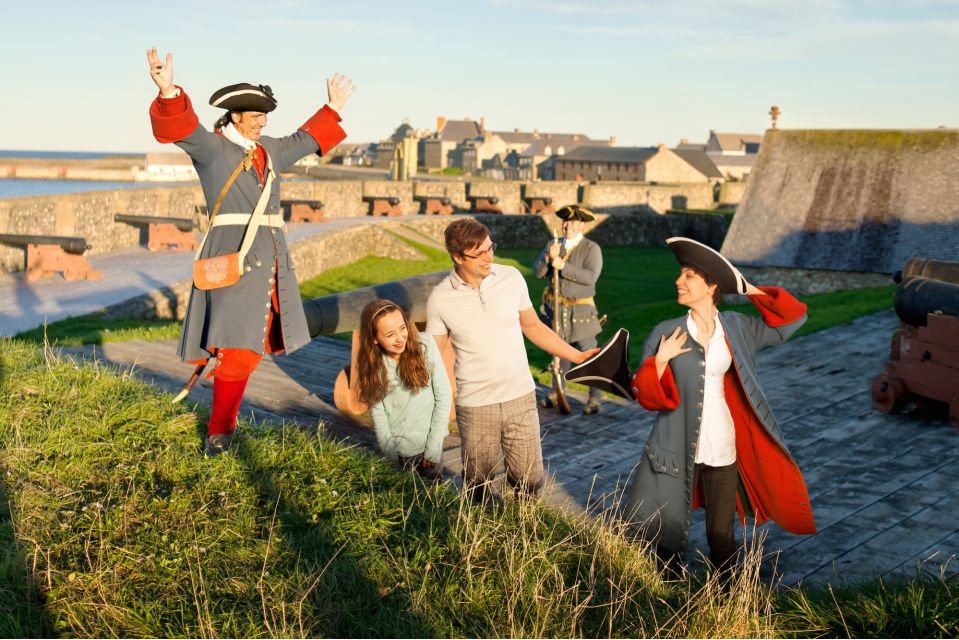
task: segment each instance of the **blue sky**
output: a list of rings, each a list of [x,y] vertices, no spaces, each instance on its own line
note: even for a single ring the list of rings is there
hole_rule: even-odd
[[[350,75],[359,88],[343,112],[349,142],[378,141],[404,120],[419,128],[433,128],[437,116],[485,118],[488,129],[581,132],[596,138],[616,136],[619,145],[675,144],[682,138],[703,142],[710,131],[760,132],[767,127],[769,106],[780,106],[782,128],[896,128],[959,127],[959,1],[847,2],[836,0],[543,1],[411,2],[354,1],[346,3],[288,1],[172,2],[21,2],[5,7],[0,34],[1,76],[6,92],[0,120],[0,149],[145,151],[159,148],[150,131],[146,108],[157,91],[148,74],[145,51],[150,45],[174,54],[175,79],[193,98],[201,120],[209,126],[220,112],[205,103],[219,86],[243,81],[270,84],[280,102],[265,133],[279,136],[297,127],[325,100],[325,78],[337,71]]]

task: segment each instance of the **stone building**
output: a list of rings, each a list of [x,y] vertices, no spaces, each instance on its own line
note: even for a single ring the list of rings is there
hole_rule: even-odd
[[[554,161],[554,180],[617,181],[655,182],[670,183],[693,182],[709,182],[708,178],[676,153],[662,144],[657,147],[627,147],[581,146],[561,156],[557,156]]]

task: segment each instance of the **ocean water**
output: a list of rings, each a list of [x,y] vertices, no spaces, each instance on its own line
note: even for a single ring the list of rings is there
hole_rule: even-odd
[[[153,183],[145,182],[96,181],[80,180],[46,180],[24,179],[0,179],[0,199],[27,196],[44,196],[93,191],[138,188],[161,187],[194,186],[199,183],[193,182],[178,183],[174,182]]]
[[[17,150],[0,150],[0,158],[20,158],[53,159],[90,160],[97,160],[110,157],[142,157],[144,153],[104,152],[81,152],[59,151],[39,151]]]

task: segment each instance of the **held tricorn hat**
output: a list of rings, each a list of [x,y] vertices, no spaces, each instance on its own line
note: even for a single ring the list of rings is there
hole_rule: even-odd
[[[634,395],[630,391],[632,383],[632,376],[628,364],[628,346],[629,332],[621,327],[596,355],[569,369],[565,376],[566,381],[575,382],[616,394],[628,399],[635,401]]]
[[[211,95],[209,105],[237,112],[250,111],[266,113],[271,112],[276,108],[277,102],[270,87],[265,85],[255,85],[247,83],[240,83],[221,88]]]
[[[563,207],[556,212],[557,217],[564,221],[571,220],[575,221],[590,222],[596,220],[595,215],[590,210],[575,204],[573,205],[568,205]]]
[[[720,293],[746,295],[747,282],[737,268],[718,252],[700,242],[684,237],[674,237],[666,240],[668,246],[673,252],[681,265],[685,264],[693,266],[705,273],[716,283]]]

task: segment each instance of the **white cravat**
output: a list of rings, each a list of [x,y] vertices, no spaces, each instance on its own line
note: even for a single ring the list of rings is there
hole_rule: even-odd
[[[256,147],[256,143],[244,137],[236,128],[233,123],[230,123],[222,129],[223,135],[229,140],[246,150],[255,149]]]
[[[715,329],[709,342],[705,359],[705,375],[701,425],[695,462],[715,467],[728,465],[736,462],[735,429],[731,414],[724,397],[724,376],[732,364],[732,357],[725,339],[724,331],[716,311],[713,318]],[[690,310],[687,320],[687,328],[691,339],[696,340],[699,330]]]
[[[581,232],[574,236],[571,240],[564,237],[563,242],[563,246],[565,250],[564,254],[567,255],[581,242],[584,236]]]

